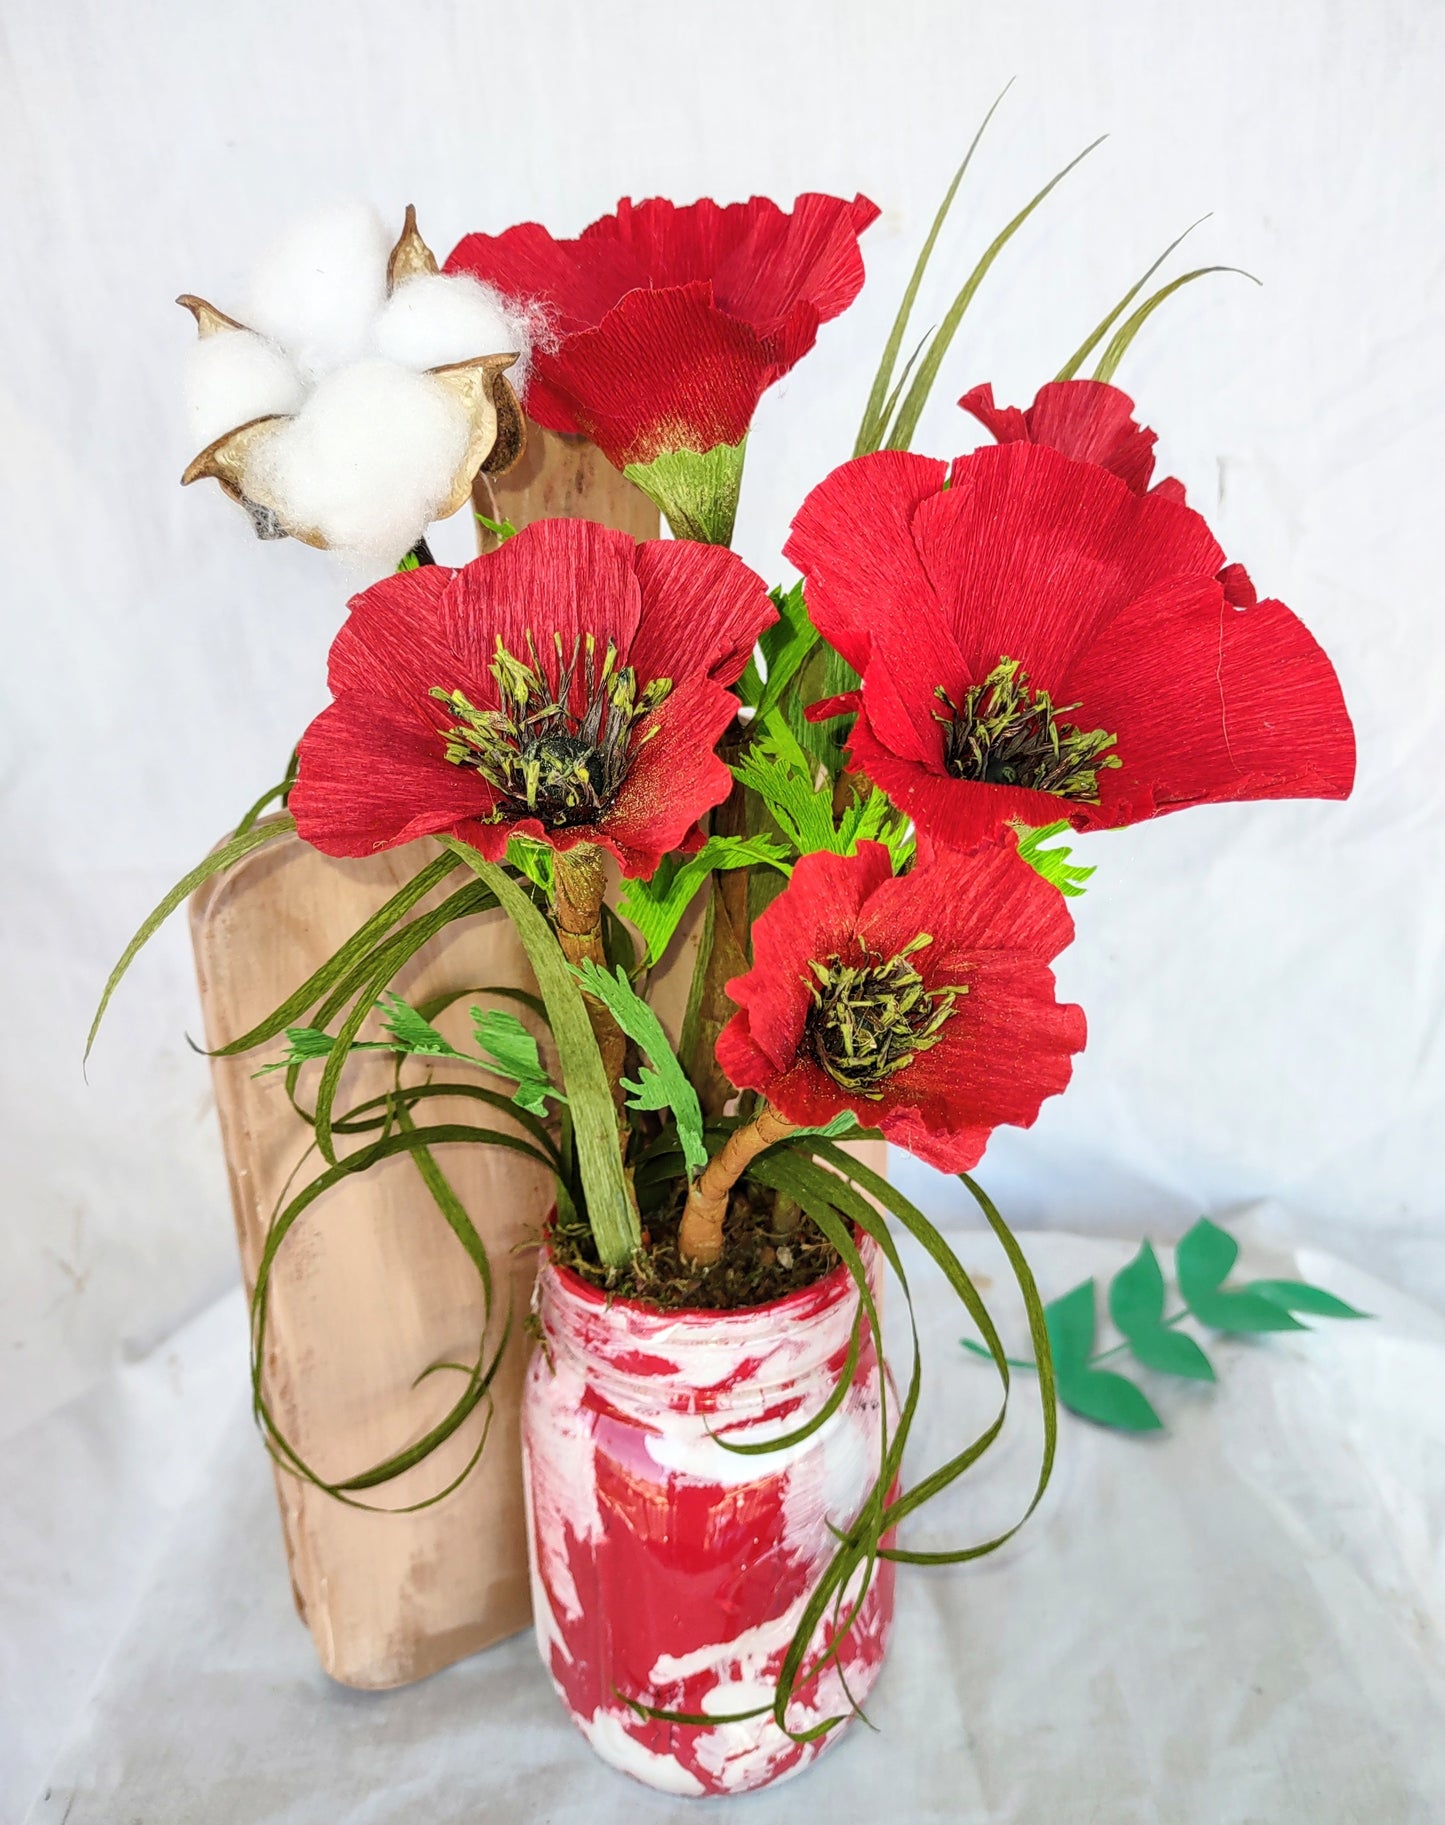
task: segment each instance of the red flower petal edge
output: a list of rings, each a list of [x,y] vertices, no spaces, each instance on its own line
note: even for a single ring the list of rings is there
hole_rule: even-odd
[[[1198,803],[1251,799],[1348,796],[1354,777],[1354,736],[1333,667],[1301,622],[1281,602],[1258,600],[1243,568],[1228,565],[1201,517],[1159,489],[1139,494],[1111,472],[1039,444],[1017,440],[958,459],[947,475],[942,464],[892,452],[845,463],[811,493],[795,520],[786,553],[804,575],[810,612],[823,635],[863,676],[850,762],[886,791],[936,844],[964,849],[1015,822],[1037,827],[1066,816],[1079,829],[1119,826]],[[1027,771],[996,764],[949,767],[947,726],[1004,659],[1018,663],[1032,693],[1046,692],[1062,726],[1113,737],[1094,789],[1069,796],[1029,785]]]
[[[864,842],[854,857],[814,854],[800,860],[786,889],[753,924],[754,967],[727,987],[739,1009],[717,1043],[717,1059],[737,1088],[757,1090],[786,1118],[805,1126],[823,1125],[846,1110],[944,1171],[966,1170],[977,1163],[996,1125],[1031,1126],[1045,1098],[1064,1090],[1087,1033],[1082,1009],[1056,1001],[1050,962],[1072,938],[1073,926],[1061,896],[1021,859],[1010,838],[966,853],[947,852],[895,879],[886,848]],[[931,940],[907,956],[929,994],[961,989],[933,1042],[880,1084],[878,1095],[850,1094],[820,1063],[813,964],[859,966],[900,956],[923,933]]]
[[[1051,382],[1041,387],[1029,409],[995,406],[991,384],[976,385],[957,402],[983,424],[999,443],[1022,441],[1045,445],[1077,460],[1094,463],[1121,478],[1136,494],[1147,491],[1153,471],[1156,432],[1136,422],[1134,401],[1115,386],[1090,379]],[[1182,503],[1184,496],[1183,486],[1170,478],[1157,485]]]
[[[331,651],[329,677],[334,702],[315,719],[301,741],[298,777],[289,801],[300,834],[322,852],[363,857],[427,834],[455,833],[496,861],[517,833],[565,849],[588,842],[610,849],[627,875],[648,875],[666,852],[690,843],[699,819],[727,795],[732,778],[714,748],[738,708],[728,687],[739,677],[759,632],[777,617],[763,582],[729,551],[682,541],[642,542],[582,519],[536,521],[491,553],[453,571],[436,565],[388,577],[356,597]],[[614,790],[601,791],[589,816],[511,797],[467,760],[448,759],[449,735],[460,713],[433,693],[458,692],[481,715],[504,708],[496,670],[498,644],[516,661],[537,655],[549,690],[559,683],[558,655],[584,654],[590,636],[598,669],[609,642],[616,651],[615,671],[632,667],[638,695],[661,679],[671,683],[664,696],[627,728]],[[560,750],[564,766],[603,776],[579,731],[590,702],[579,662],[566,701],[569,738],[581,745]]]
[[[619,468],[679,449],[703,451],[742,440],[761,394],[811,348],[819,324],[839,314],[855,299],[864,277],[857,238],[879,213],[868,199],[805,194],[786,212],[764,197],[724,207],[708,199],[683,207],[658,198],[635,204],[628,199],[573,240],[558,240],[536,223],[518,225],[497,236],[470,234],[452,251],[446,270],[470,273],[537,311],[546,331],[536,353],[526,403],[531,416],[549,429],[591,436]]]

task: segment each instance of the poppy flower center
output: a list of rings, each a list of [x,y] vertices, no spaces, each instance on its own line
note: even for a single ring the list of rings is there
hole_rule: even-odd
[[[598,663],[598,642],[592,634],[575,638],[569,656],[556,633],[550,674],[529,631],[526,661],[508,653],[499,637],[490,670],[500,695],[497,709],[477,709],[460,691],[434,687],[429,694],[446,704],[459,721],[442,732],[448,761],[474,767],[501,795],[490,821],[533,816],[550,828],[592,824],[613,805],[638,748],[658,732],[658,725],[638,726],[671,694],[672,680],[656,679],[639,689],[635,668],[619,665],[616,645],[609,640]]]
[[[805,1033],[822,1069],[846,1092],[875,1100],[882,1097],[887,1081],[936,1042],[957,998],[968,992],[965,984],[930,990],[909,958],[933,941],[929,934],[921,934],[890,959],[874,959],[864,946],[864,962],[845,964],[838,955],[809,964],[815,980],[809,986],[812,1002]]]
[[[947,710],[933,714],[944,730],[944,765],[952,777],[968,781],[1026,788],[1069,799],[1098,802],[1098,772],[1122,764],[1111,752],[1117,736],[1104,730],[1087,731],[1063,719],[1082,706],[1078,703],[1054,706],[1047,691],[1033,690],[1019,661],[1003,657],[980,684],[967,688],[960,706],[939,686],[935,693]]]

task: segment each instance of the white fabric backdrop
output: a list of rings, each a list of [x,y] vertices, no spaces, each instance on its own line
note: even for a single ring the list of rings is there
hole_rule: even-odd
[[[1120,376],[1230,553],[1302,614],[1337,661],[1361,740],[1360,783],[1350,804],[1207,809],[1078,845],[1099,870],[1059,973],[1092,1025],[1074,1084],[1030,1133],[999,1136],[983,1177],[1016,1221],[1156,1237],[1258,1201],[1267,1232],[1302,1239],[1445,1304],[1437,1114],[1445,1086],[1445,773],[1437,756],[1445,683],[1436,523],[1445,372],[1440,336],[1443,10],[1427,0],[1119,1],[1105,9],[997,0],[739,0],[720,5],[256,0],[238,10],[167,1],[5,0],[0,10],[0,176],[6,268],[0,299],[0,490],[4,1012],[0,1115],[6,1187],[0,1242],[0,1432],[14,1435],[163,1340],[232,1283],[232,1244],[206,1072],[183,1038],[198,1025],[186,937],[178,920],[134,970],[82,1083],[79,1047],[101,980],[138,918],[273,777],[323,693],[323,659],[347,590],[324,554],[256,543],[215,491],[175,486],[189,455],[176,382],[191,323],[170,301],[193,288],[225,305],[279,221],[338,194],[366,194],[391,216],[414,200],[432,245],[529,217],[574,232],[621,196],[867,191],[885,210],[865,241],[869,286],[758,415],[738,531],[742,553],[771,578],[791,511],[850,445],[877,351],[936,198],[988,101],[1017,73],[944,244],[920,329],[1012,210],[1098,131],[1113,132],[996,267],[959,339],[917,447],[948,455],[978,440],[951,400],[979,379],[1021,404],[1176,231],[1209,208],[1189,256],[1247,266],[1267,283],[1213,278],[1175,299],[1143,334]],[[468,543],[459,519],[436,542],[455,559]],[[927,1181],[934,1208],[955,1207],[946,1184]]]

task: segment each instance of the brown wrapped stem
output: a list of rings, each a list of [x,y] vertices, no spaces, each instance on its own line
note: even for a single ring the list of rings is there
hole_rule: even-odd
[[[726,992],[725,983],[748,970],[749,921],[748,908],[750,869],[743,868],[714,874],[711,884],[712,904],[711,939],[707,953],[699,961],[702,979],[696,1005],[695,1041],[689,1069],[706,1121],[720,1119],[736,1091],[716,1062],[715,1047],[720,1033],[735,1010]],[[713,833],[725,836],[747,833],[746,791],[735,781],[729,797],[714,813]],[[731,763],[737,752],[731,742],[724,747],[722,757]]]
[[[567,960],[575,965],[590,961],[605,970],[607,964],[601,926],[601,912],[606,883],[602,853],[595,845],[583,844],[554,854],[554,914],[559,942]],[[625,1067],[626,1037],[604,1005],[584,992],[584,1000],[620,1120],[623,1116],[623,1093],[619,1084]]]
[[[766,1105],[754,1120],[734,1131],[690,1189],[679,1232],[679,1251],[685,1259],[699,1266],[711,1266],[722,1256],[724,1223],[731,1191],[754,1157],[797,1130],[797,1126]]]

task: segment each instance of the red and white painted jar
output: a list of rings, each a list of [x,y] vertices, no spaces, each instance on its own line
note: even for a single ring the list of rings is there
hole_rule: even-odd
[[[564,1704],[601,1758],[652,1786],[680,1795],[731,1794],[762,1786],[803,1769],[839,1732],[797,1743],[766,1714],[749,1720],[700,1727],[641,1717],[623,1701],[686,1714],[736,1713],[771,1704],[785,1651],[837,1543],[828,1526],[852,1521],[878,1474],[882,1399],[896,1406],[866,1325],[851,1386],[836,1411],[806,1440],[760,1455],[730,1453],[710,1433],[750,1445],[793,1432],[820,1412],[845,1366],[859,1298],[847,1267],[777,1302],[744,1310],[662,1312],[606,1295],[545,1259],[537,1286],[544,1345],[533,1356],[523,1404],[523,1436],[534,1610],[540,1650]],[[850,1711],[848,1692],[861,1704],[881,1666],[893,1611],[894,1567],[881,1560],[834,1663],[798,1688],[787,1718],[793,1731]],[[826,1618],[809,1658],[833,1642]],[[872,1243],[862,1245],[874,1278]]]

